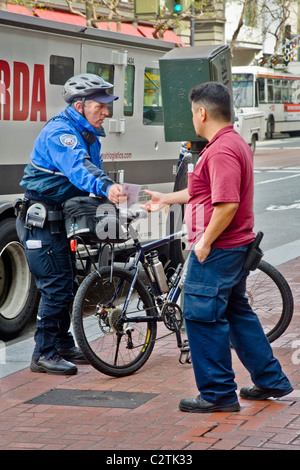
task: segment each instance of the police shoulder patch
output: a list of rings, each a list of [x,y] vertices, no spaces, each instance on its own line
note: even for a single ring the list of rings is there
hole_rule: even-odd
[[[76,136],[72,134],[62,134],[59,138],[60,141],[62,145],[73,149],[74,148],[76,147],[78,141]]]

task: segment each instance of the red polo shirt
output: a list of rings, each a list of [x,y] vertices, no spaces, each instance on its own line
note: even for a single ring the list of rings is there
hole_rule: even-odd
[[[253,204],[254,188],[253,163],[253,153],[249,146],[235,130],[231,124],[221,129],[206,146],[200,155],[193,172],[188,174],[188,189],[190,197],[186,210],[185,218],[188,232],[189,242],[193,243],[200,239],[210,220],[215,204],[225,202],[238,202],[239,206],[234,218],[226,229],[222,232],[212,246],[220,248],[227,248],[240,246],[250,243],[256,235],[252,232],[254,224]]]

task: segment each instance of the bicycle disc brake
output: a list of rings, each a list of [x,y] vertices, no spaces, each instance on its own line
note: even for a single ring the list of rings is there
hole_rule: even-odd
[[[181,328],[183,322],[182,311],[180,307],[175,303],[171,302],[170,302],[168,303],[167,303],[163,306],[161,314],[165,325],[169,330],[174,331]]]

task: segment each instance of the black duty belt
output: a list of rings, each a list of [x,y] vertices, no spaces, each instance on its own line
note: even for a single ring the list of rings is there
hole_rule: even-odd
[[[39,201],[26,198],[18,199],[14,202],[15,214],[20,220],[25,220],[26,228],[31,228],[34,226],[41,228],[44,228],[45,223],[49,223],[51,233],[60,233],[64,225],[61,223],[64,219],[63,212],[61,206],[57,204],[49,204]],[[36,205],[42,207],[44,210],[44,220],[42,220],[42,217],[36,216],[30,212],[29,211]]]

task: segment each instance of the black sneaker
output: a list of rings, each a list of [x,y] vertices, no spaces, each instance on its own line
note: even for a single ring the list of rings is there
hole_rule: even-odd
[[[230,403],[231,404],[218,405],[208,402],[199,396],[194,399],[182,399],[179,404],[179,409],[184,412],[205,413],[220,411],[221,412],[234,412],[240,410],[240,406],[238,402]]]
[[[75,364],[89,364],[89,363],[85,358],[78,347],[74,346],[74,347],[67,349],[58,349],[58,354],[67,361],[69,361]]]
[[[77,367],[72,363],[67,361],[61,357],[57,354],[55,354],[50,358],[48,359],[42,356],[36,361],[32,359],[30,366],[30,370],[34,372],[46,373],[56,375],[73,375],[77,373]]]
[[[284,396],[287,395],[293,391],[293,387],[287,390],[277,389],[268,389],[262,388],[255,386],[251,387],[243,387],[240,391],[240,397],[244,399],[251,400],[265,400],[271,397],[274,398],[279,398]]]

